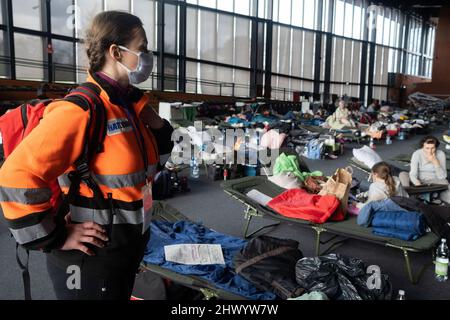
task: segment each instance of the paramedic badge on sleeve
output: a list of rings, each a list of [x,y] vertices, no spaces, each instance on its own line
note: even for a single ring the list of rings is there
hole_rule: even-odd
[[[142,234],[144,234],[148,229],[151,223],[153,210],[152,209],[153,202],[152,195],[152,185],[151,183],[147,183],[142,189],[143,199],[143,227]]]

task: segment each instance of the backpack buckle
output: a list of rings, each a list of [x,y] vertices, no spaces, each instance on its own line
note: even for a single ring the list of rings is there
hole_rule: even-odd
[[[77,171],[80,176],[82,180],[85,180],[90,178],[90,174],[89,165],[85,162],[80,164],[77,167]]]

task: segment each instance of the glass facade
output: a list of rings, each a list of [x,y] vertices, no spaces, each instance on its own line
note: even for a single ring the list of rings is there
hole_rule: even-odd
[[[436,26],[416,16],[403,13],[394,8],[372,5],[367,0],[187,0],[183,1],[139,0],[0,0],[0,77],[11,77],[11,66],[9,56],[9,44],[14,44],[16,53],[13,68],[17,79],[49,80],[59,82],[81,82],[85,80],[88,62],[82,41],[86,28],[97,13],[107,10],[122,10],[139,16],[144,24],[150,49],[155,51],[154,76],[141,86],[147,89],[182,90],[199,93],[230,95],[245,97],[253,95],[251,86],[271,85],[271,99],[292,100],[295,92],[311,92],[359,97],[361,92],[367,97],[384,100],[387,96],[388,73],[400,73],[431,78]],[[12,3],[12,21],[8,22],[6,15],[8,3]],[[8,38],[7,27],[13,27],[14,40]],[[271,67],[266,66],[266,57],[271,54]],[[252,77],[254,72],[259,72],[261,77]],[[47,49],[48,43],[52,43],[52,52]],[[263,51],[260,55],[251,50]]]

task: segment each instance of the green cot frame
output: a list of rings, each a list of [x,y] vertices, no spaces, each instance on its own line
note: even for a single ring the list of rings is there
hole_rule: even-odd
[[[317,256],[326,254],[342,245],[350,239],[354,239],[376,244],[395,249],[400,250],[403,254],[408,278],[412,284],[417,284],[422,276],[424,271],[433,264],[434,248],[440,239],[434,233],[430,233],[413,242],[404,241],[396,239],[379,237],[371,234],[370,228],[363,228],[356,225],[352,226],[352,220],[356,220],[356,218],[350,219],[340,222],[331,222],[323,224],[316,224],[303,220],[287,218],[270,211],[270,208],[264,209],[258,205],[251,204],[252,200],[245,197],[245,195],[230,191],[229,187],[232,180],[223,184],[225,193],[245,206],[244,215],[246,222],[244,227],[243,236],[248,239],[266,229],[278,226],[283,222],[292,222],[301,227],[311,228],[315,234],[315,253]],[[422,265],[416,274],[413,270],[410,254],[415,253],[426,252],[431,251],[431,259],[429,263]],[[268,218],[272,220],[279,220],[277,223],[264,226],[257,229],[249,233],[250,226],[253,218]],[[323,239],[324,233],[328,233],[332,235],[329,239]],[[325,250],[321,251],[321,247],[330,244]],[[237,181],[244,181],[249,178],[244,178]],[[337,239],[340,237],[344,239]]]
[[[199,291],[199,297],[206,301],[214,298],[226,300],[247,300],[246,298],[216,287],[207,281],[199,277],[180,274],[170,270],[161,267],[157,265],[149,264],[144,261],[140,264],[142,269],[147,270],[172,281],[195,290]],[[153,207],[154,212],[153,215],[153,219],[170,222],[183,221],[189,221],[189,219],[177,210],[166,203],[158,201],[155,201]]]

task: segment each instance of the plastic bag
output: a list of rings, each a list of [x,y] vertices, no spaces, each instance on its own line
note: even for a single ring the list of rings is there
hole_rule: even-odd
[[[320,291],[327,295],[330,300],[390,300],[392,296],[392,286],[388,276],[380,273],[378,286],[373,285],[374,274],[368,273],[367,267],[363,261],[359,259],[335,254],[332,254],[320,257],[305,258],[298,261],[296,267],[296,279],[299,285],[309,291]]]

